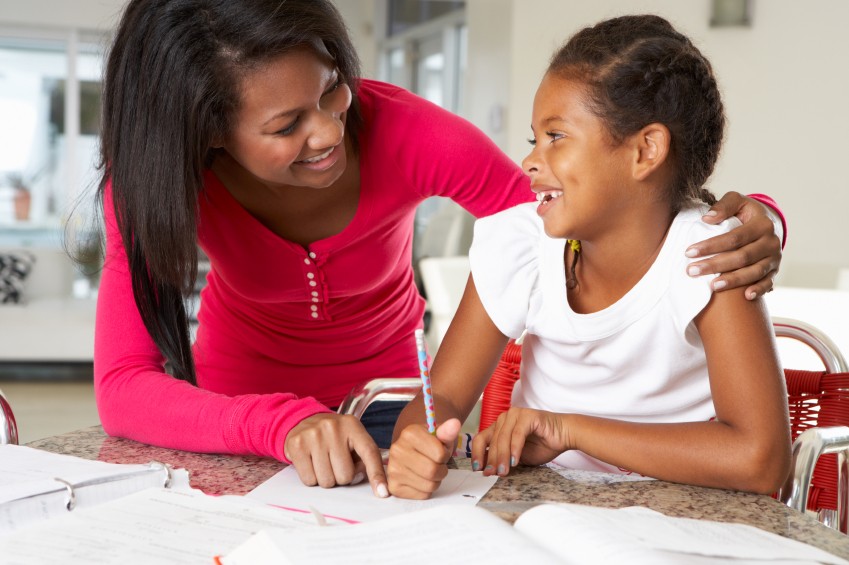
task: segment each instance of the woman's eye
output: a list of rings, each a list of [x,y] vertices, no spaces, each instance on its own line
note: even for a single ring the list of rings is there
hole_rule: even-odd
[[[330,88],[325,91],[324,94],[325,95],[329,94],[337,90],[342,83],[341,77],[337,77],[336,81],[330,86]]]
[[[527,141],[531,146],[536,146],[537,141],[536,138],[528,138]]]
[[[277,135],[285,136],[293,133],[299,120],[297,117],[290,125],[277,131],[276,134]]]

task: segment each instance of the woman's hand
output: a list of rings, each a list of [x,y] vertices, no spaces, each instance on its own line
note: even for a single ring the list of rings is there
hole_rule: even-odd
[[[389,490],[394,496],[411,499],[427,499],[436,491],[447,474],[447,462],[453,453],[461,426],[459,419],[453,418],[438,426],[435,436],[429,433],[424,425],[413,424],[404,428],[390,448],[387,470],[389,481]]]
[[[306,418],[293,428],[286,437],[284,448],[285,455],[291,461],[303,483],[308,486],[321,485],[324,489],[340,485],[357,484],[368,477],[374,494],[380,497],[388,497],[387,483],[379,449],[359,420],[353,416],[322,413]]]
[[[472,466],[474,471],[482,468],[485,476],[496,474],[500,476],[507,476],[511,467],[515,467],[519,462],[529,465],[540,465],[551,461],[563,452],[573,448],[570,432],[564,415],[538,410],[514,407],[501,414],[495,423],[474,438],[472,448]]]
[[[764,204],[735,192],[728,192],[713,206],[703,219],[708,223],[714,224],[736,215],[743,225],[726,233],[693,245],[686,251],[688,258],[714,254],[710,259],[692,263],[687,272],[692,276],[721,273],[712,283],[712,288],[717,291],[749,285],[744,294],[748,300],[753,300],[772,290],[774,278],[778,271],[782,256],[781,241],[775,233],[774,227]]]

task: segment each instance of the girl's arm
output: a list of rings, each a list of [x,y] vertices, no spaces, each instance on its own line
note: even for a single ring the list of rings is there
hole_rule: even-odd
[[[453,452],[460,424],[472,410],[497,364],[508,338],[498,330],[487,314],[478,296],[473,280],[470,275],[461,303],[441,344],[431,371],[431,377],[435,411],[439,427],[435,438],[426,430],[424,406],[420,393],[403,410],[396,424],[387,470],[390,492],[395,496],[418,499],[428,498],[437,488],[447,473],[446,463]]]
[[[695,320],[706,350],[711,389],[717,416],[714,421],[670,424],[644,424],[571,414],[560,414],[524,409],[512,409],[500,417],[497,423],[476,437],[473,447],[473,460],[486,465],[485,474],[508,473],[511,461],[540,464],[569,449],[578,449],[600,460],[644,475],[675,482],[763,493],[773,493],[787,476],[790,463],[790,437],[785,384],[778,361],[768,315],[761,301],[748,301],[739,290],[713,295],[709,304]]]

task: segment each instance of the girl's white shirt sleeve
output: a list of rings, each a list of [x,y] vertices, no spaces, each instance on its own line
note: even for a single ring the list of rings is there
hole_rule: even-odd
[[[473,242],[469,254],[470,266],[476,289],[484,307],[497,328],[505,335],[517,339],[525,329],[532,301],[532,296],[538,292],[539,266],[539,250],[542,224],[535,211],[537,203],[525,203],[484,218],[475,221]]]

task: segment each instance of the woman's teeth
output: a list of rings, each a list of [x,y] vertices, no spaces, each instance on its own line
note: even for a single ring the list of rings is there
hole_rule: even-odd
[[[536,199],[543,204],[546,204],[553,200],[562,196],[563,192],[561,191],[543,191],[537,193]]]
[[[311,158],[302,160],[299,162],[309,164],[313,163],[318,162],[328,157],[332,152],[334,148],[329,148],[326,152]]]

